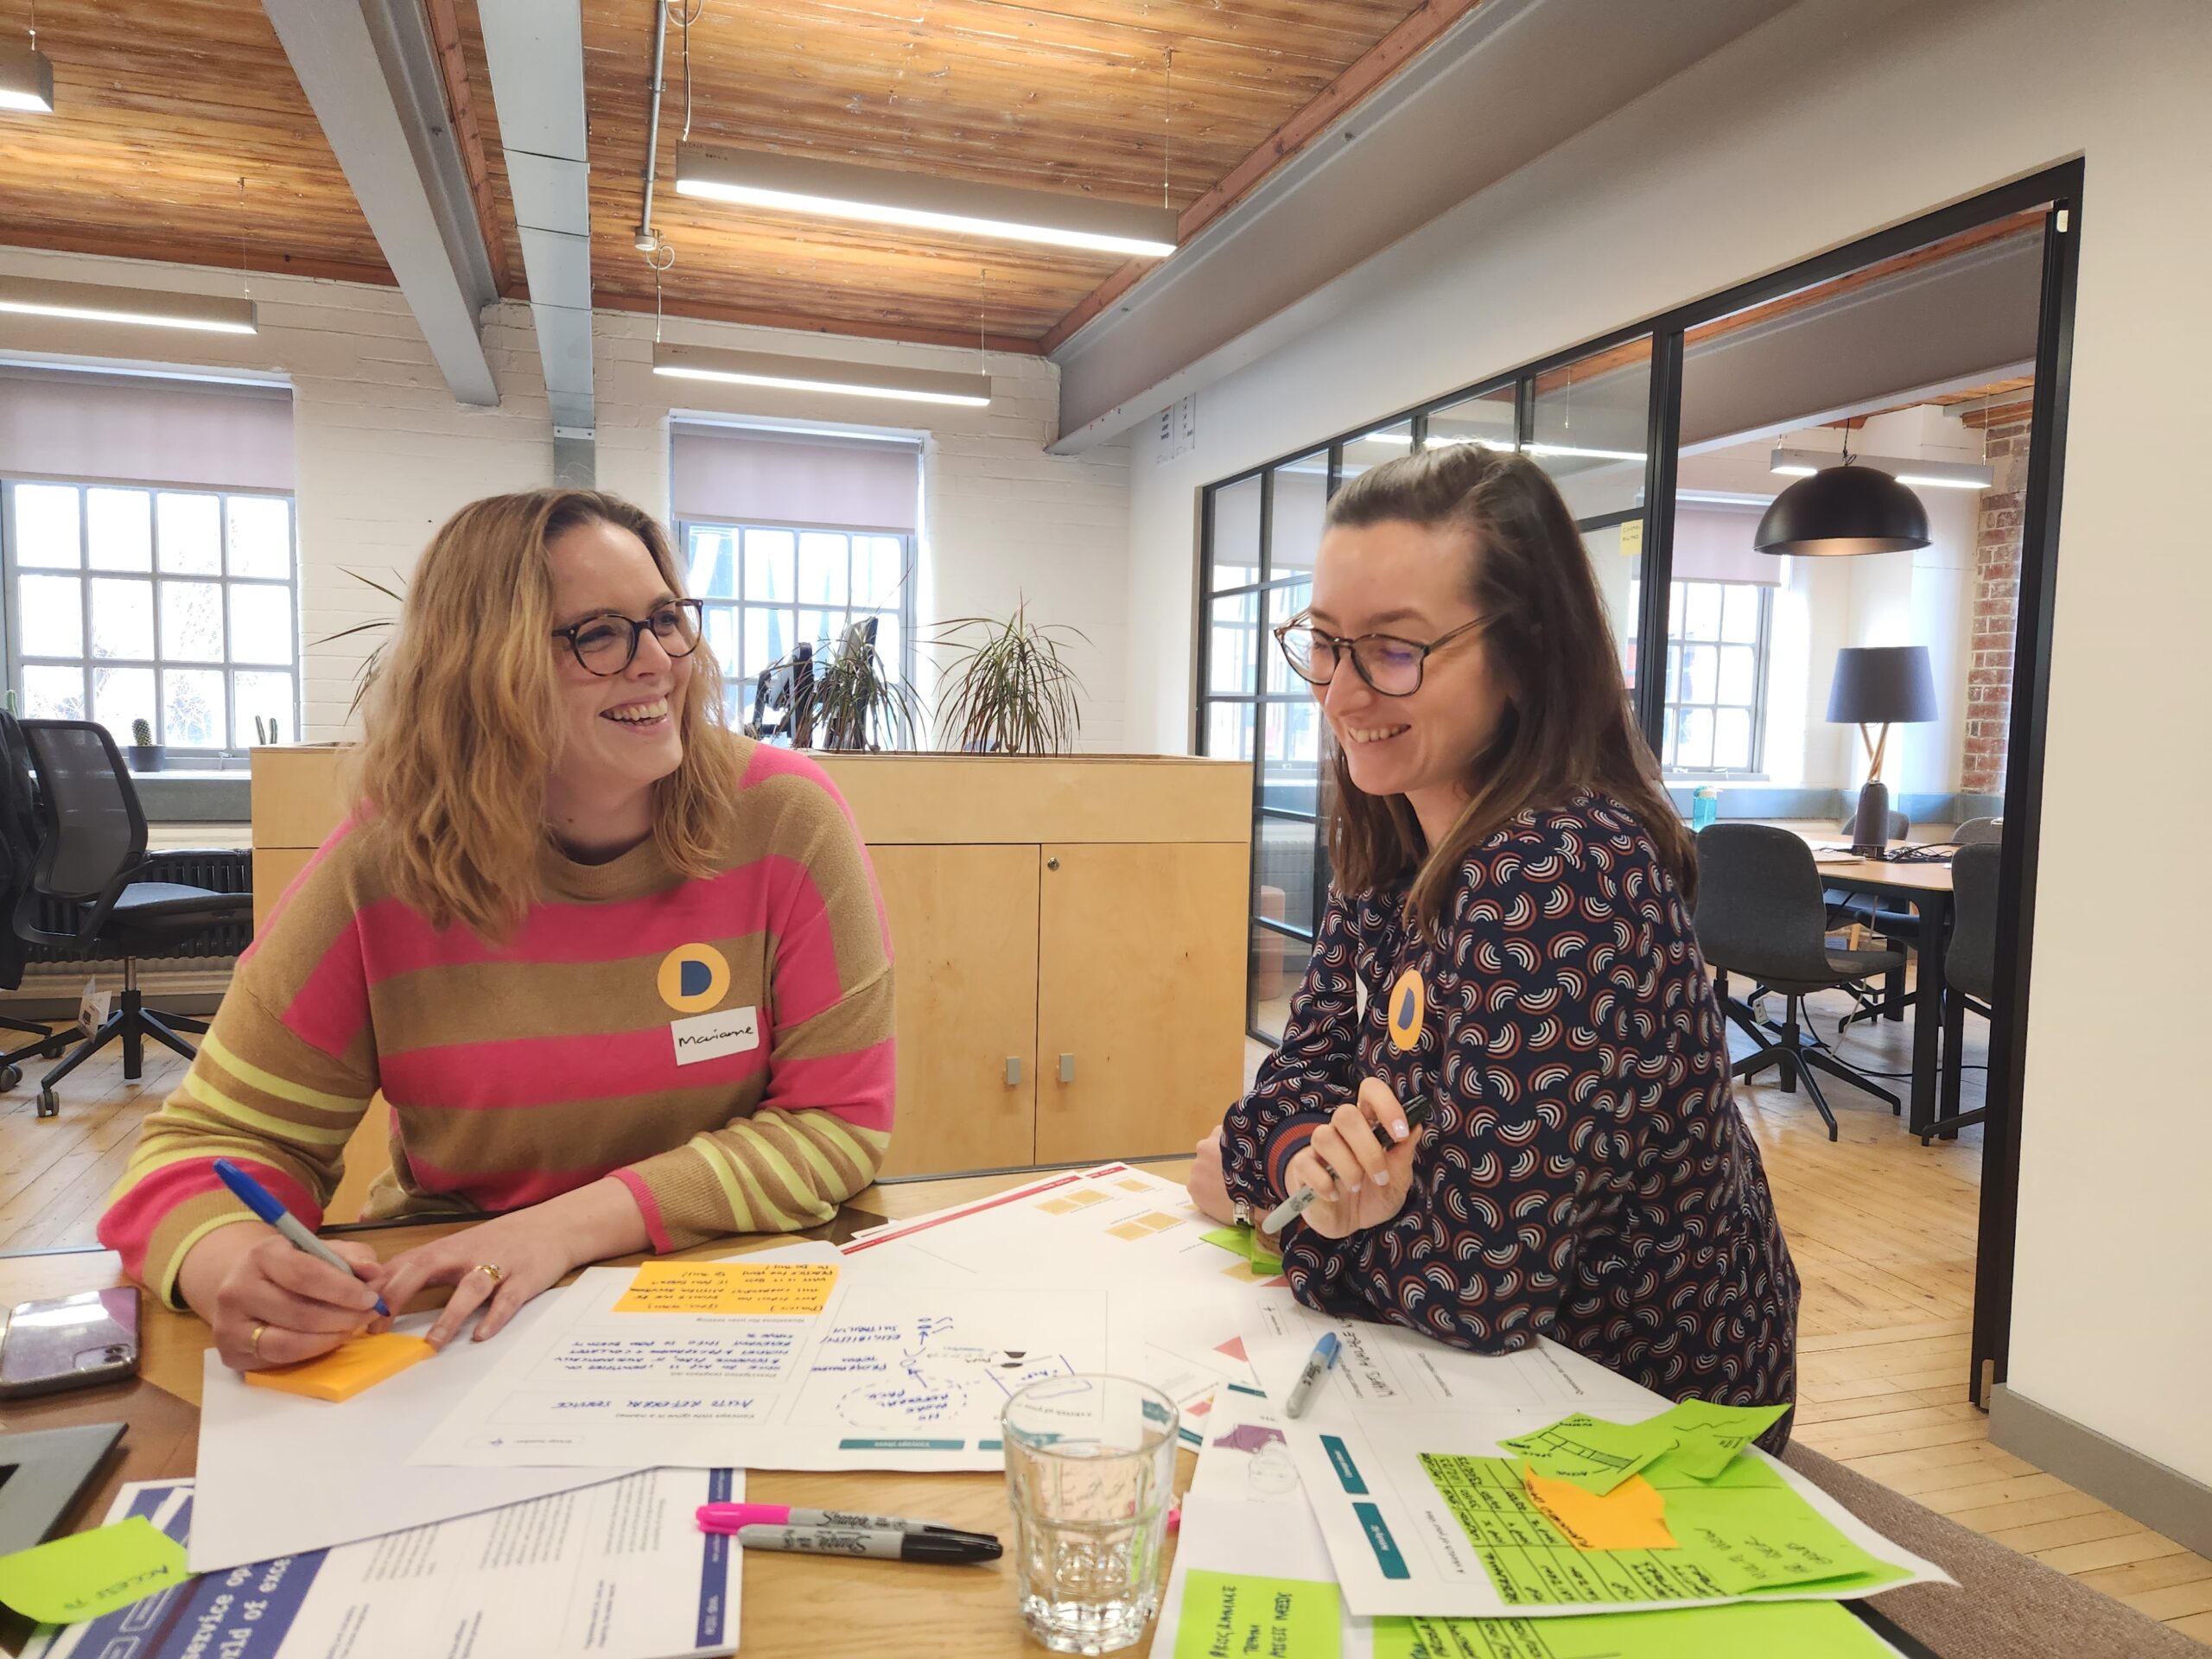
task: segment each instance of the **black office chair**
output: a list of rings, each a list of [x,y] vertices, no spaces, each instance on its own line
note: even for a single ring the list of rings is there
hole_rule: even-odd
[[[20,939],[82,959],[122,957],[125,969],[120,1005],[92,1037],[83,1039],[41,1082],[36,1115],[47,1118],[59,1114],[54,1085],[92,1054],[119,1038],[123,1045],[126,1080],[142,1075],[143,1039],[149,1035],[190,1059],[194,1053],[176,1032],[205,1033],[204,1021],[143,1007],[137,984],[137,960],[209,927],[251,920],[251,895],[145,879],[147,826],[137,796],[112,738],[103,726],[89,721],[29,721],[21,723],[40,785],[40,838],[29,885],[16,903],[13,930]],[[65,932],[41,924],[41,912],[50,904],[73,912],[74,926]]]
[[[1836,1121],[1814,1073],[1823,1070],[1902,1109],[1901,1100],[1834,1056],[1813,1033],[1808,1045],[1802,1022],[1803,999],[1813,992],[1852,986],[1902,967],[1904,957],[1894,950],[1828,950],[1821,874],[1809,846],[1796,835],[1777,827],[1745,823],[1711,824],[1698,834],[1699,889],[1694,924],[1701,952],[1716,976],[1716,990],[1724,1013],[1758,1045],[1758,1052],[1731,1067],[1734,1074],[1748,1078],[1770,1065],[1779,1066],[1783,1090],[1793,1093],[1801,1077],[1834,1141],[1839,1135]],[[1728,996],[1726,976],[1741,973],[1758,986],[1752,996],[1772,994],[1785,997],[1785,1018],[1778,1024],[1757,1019],[1748,1004]]]
[[[1983,1122],[1986,1109],[1959,1111],[1962,1084],[1964,1018],[1970,1010],[1986,1019],[1993,1019],[1999,873],[2002,849],[1999,842],[1978,842],[1961,848],[1953,859],[1954,925],[1946,955],[1942,1090],[1939,1116],[1927,1125],[1921,1136],[1924,1147],[1939,1134],[1951,1139],[1958,1128]]]
[[[37,807],[28,750],[14,716],[0,710],[0,917],[10,917],[30,882],[38,840]],[[21,1081],[20,1061],[31,1056],[58,1056],[67,1046],[67,1029],[58,1034],[45,1025],[0,1014],[0,1029],[35,1035],[39,1042],[0,1053],[0,1092],[12,1088]],[[19,988],[28,961],[28,946],[9,928],[0,931],[0,992]]]

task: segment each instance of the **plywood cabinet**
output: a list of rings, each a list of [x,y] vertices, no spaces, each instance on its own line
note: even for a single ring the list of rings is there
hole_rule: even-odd
[[[876,868],[896,957],[898,1114],[886,1174],[937,1173],[1187,1151],[1239,1090],[1243,1070],[1251,777],[1249,764],[1173,757],[835,755],[817,756],[850,805]],[[340,817],[339,751],[296,747],[254,752],[257,921]],[[354,1149],[380,1158],[371,1133]]]
[[[1034,1157],[1039,1164],[1188,1151],[1237,1094],[1242,1082],[1248,849],[1227,843],[1068,844],[1046,846],[1039,912],[1037,1046],[1040,1061]]]

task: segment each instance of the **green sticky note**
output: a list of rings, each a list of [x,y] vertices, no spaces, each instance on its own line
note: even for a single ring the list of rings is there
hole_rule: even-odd
[[[1677,1404],[1641,1427],[1665,1426],[1677,1435],[1677,1446],[1661,1460],[1666,1467],[1698,1479],[1709,1480],[1719,1477],[1743,1448],[1784,1414],[1787,1406],[1733,1407],[1689,1400]]]
[[[65,1537],[0,1559],[0,1602],[42,1624],[76,1624],[124,1606],[188,1578],[186,1551],[141,1516],[118,1523]]]
[[[1192,1569],[1186,1576],[1173,1659],[1341,1659],[1340,1591],[1334,1582],[1279,1579]]]
[[[1500,1443],[1522,1454],[1530,1468],[1541,1476],[1568,1482],[1600,1497],[1675,1446],[1677,1437],[1670,1428],[1654,1428],[1647,1425],[1621,1425],[1576,1413],[1533,1433]]]
[[[1742,1603],[1716,1607],[1528,1619],[1377,1618],[1373,1626],[1375,1659],[1883,1659],[1892,1652],[1861,1622],[1833,1601]]]
[[[1790,1487],[1715,1490],[1692,1485],[1667,1491],[1666,1520],[1686,1563],[1703,1572],[1731,1596],[1901,1573],[1861,1550]]]
[[[1281,1258],[1268,1252],[1260,1245],[1258,1230],[1248,1227],[1227,1226],[1210,1230],[1202,1235],[1204,1241],[1228,1250],[1245,1259],[1255,1272],[1267,1275],[1280,1274],[1282,1265]]]

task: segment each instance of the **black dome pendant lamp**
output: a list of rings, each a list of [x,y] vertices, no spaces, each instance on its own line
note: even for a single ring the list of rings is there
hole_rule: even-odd
[[[1930,544],[1926,507],[1913,492],[1885,471],[1853,464],[1847,425],[1841,463],[1797,480],[1774,499],[1759,522],[1753,542],[1758,552],[1777,556],[1850,556],[1921,549]]]

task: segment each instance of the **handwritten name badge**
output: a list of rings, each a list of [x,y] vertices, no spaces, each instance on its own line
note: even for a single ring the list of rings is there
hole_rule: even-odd
[[[674,1020],[671,1025],[676,1065],[681,1066],[752,1051],[759,1046],[760,1037],[757,1007],[721,1010]]]

